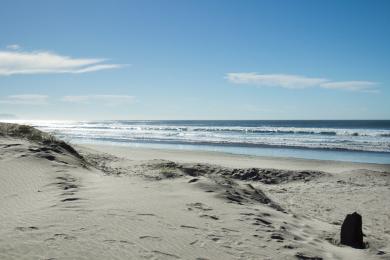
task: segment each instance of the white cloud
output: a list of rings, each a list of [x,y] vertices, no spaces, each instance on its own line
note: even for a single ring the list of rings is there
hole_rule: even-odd
[[[342,81],[338,82],[329,82],[321,84],[320,87],[330,89],[340,89],[352,91],[369,92],[374,92],[374,93],[378,92],[377,85],[379,83],[368,81]]]
[[[10,95],[2,99],[0,99],[0,104],[23,105],[43,105],[47,104],[48,99],[48,95],[28,94],[23,94],[21,95]]]
[[[77,96],[66,96],[62,97],[62,101],[66,102],[75,103],[81,103],[86,104],[95,103],[97,102],[102,104],[103,105],[107,105],[112,106],[116,105],[133,103],[135,101],[135,97],[134,96],[124,95],[81,95]]]
[[[123,67],[125,65],[117,64],[99,64],[97,65],[89,66],[85,68],[79,70],[73,73],[83,73],[92,72],[100,70],[111,69]]]
[[[316,78],[296,75],[282,74],[260,74],[252,72],[248,73],[229,73],[225,76],[229,82],[236,84],[244,84],[257,86],[262,87],[278,87],[292,89],[301,89],[311,87],[318,87],[328,89],[338,89],[351,91],[366,92],[370,92],[375,93],[379,91],[376,87],[378,83],[369,81],[332,81],[328,79],[324,78]]]
[[[271,87],[280,87],[293,89],[298,88],[304,88],[316,86],[327,81],[326,79],[320,78],[312,78],[303,76],[283,74],[258,74],[253,72],[251,73],[228,73],[227,78],[230,82],[238,84],[248,84],[260,86]]]
[[[32,74],[55,73],[84,73],[96,71],[123,67],[123,64],[114,64],[106,63],[106,59],[88,58],[74,58],[44,51],[26,52],[19,51],[13,50],[15,51],[0,51],[0,76],[3,76],[19,74]]]
[[[9,49],[13,50],[17,50],[21,49],[21,46],[17,44],[9,44],[11,45],[7,45],[6,48]]]

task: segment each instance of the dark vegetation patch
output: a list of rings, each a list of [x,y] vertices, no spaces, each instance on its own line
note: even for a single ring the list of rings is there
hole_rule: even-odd
[[[300,171],[286,170],[272,169],[250,168],[238,168],[234,169],[218,166],[206,164],[195,164],[185,163],[183,164],[170,161],[161,161],[156,163],[152,162],[144,166],[156,170],[160,169],[161,177],[169,178],[178,177],[185,175],[195,177],[189,182],[196,182],[200,176],[204,176],[217,175],[245,181],[251,181],[260,182],[266,184],[279,184],[294,181],[309,181],[325,175],[325,172],[315,171]]]

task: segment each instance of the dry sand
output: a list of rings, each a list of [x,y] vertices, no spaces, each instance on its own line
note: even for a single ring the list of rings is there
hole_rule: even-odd
[[[0,136],[0,259],[390,259],[390,165],[384,165],[242,156],[208,152],[175,151],[104,146],[75,146],[83,158],[56,144],[43,144],[16,137]],[[363,250],[338,245],[340,225],[346,214],[358,211],[363,217],[364,232],[368,248]]]

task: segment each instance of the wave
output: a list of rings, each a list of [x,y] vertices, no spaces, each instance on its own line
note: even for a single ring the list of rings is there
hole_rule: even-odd
[[[185,126],[175,125],[177,126],[136,124],[132,125],[115,122],[107,123],[77,123],[64,125],[52,124],[43,125],[39,124],[34,126],[51,129],[70,129],[81,130],[85,129],[94,130],[107,130],[130,131],[153,131],[160,132],[158,131],[187,132],[205,132],[226,133],[249,134],[259,134],[292,135],[312,135],[335,136],[362,136],[385,137],[390,137],[390,130],[372,129],[357,129],[313,128],[291,127],[227,127],[201,126]]]
[[[390,153],[390,145],[381,146],[383,145],[363,144],[359,145],[345,141],[337,143],[319,143],[291,142],[262,142],[260,141],[256,142],[237,140],[214,140],[210,139],[206,140],[184,139],[169,138],[168,136],[164,137],[154,137],[150,138],[140,137],[126,137],[104,136],[84,136],[80,135],[76,136],[63,135],[62,138],[70,138],[71,140],[98,141],[105,141],[113,143],[146,143],[167,144],[190,145],[206,145],[229,146],[239,147],[258,148],[294,148],[307,149],[324,150],[347,151],[360,151],[369,152]]]
[[[116,143],[131,142],[180,144],[232,146],[255,147],[282,147],[289,148],[341,150],[377,152],[390,153],[390,129],[338,128],[326,127],[264,126],[242,126],[238,125],[220,126],[214,121],[208,125],[204,123],[196,125],[180,124],[176,122],[170,124],[144,121],[101,121],[91,122],[59,121],[55,122],[41,121],[28,122],[40,129],[71,141],[94,141],[99,140]]]

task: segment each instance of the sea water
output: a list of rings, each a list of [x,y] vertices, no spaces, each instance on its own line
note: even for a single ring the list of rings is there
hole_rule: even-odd
[[[390,120],[247,120],[165,120],[161,121],[105,120],[103,121],[21,121],[17,123],[26,123],[53,134],[61,138],[74,143],[108,144],[113,145],[159,148],[218,151],[239,154],[269,156],[291,157],[313,159],[379,163],[390,163]]]

